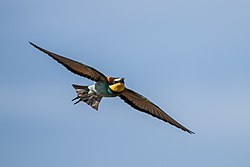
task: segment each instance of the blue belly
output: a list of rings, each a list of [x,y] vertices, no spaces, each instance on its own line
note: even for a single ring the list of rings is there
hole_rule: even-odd
[[[115,97],[120,95],[120,93],[116,93],[112,91],[109,87],[109,84],[108,83],[103,81],[100,81],[96,83],[95,86],[96,92],[99,96],[106,97]]]

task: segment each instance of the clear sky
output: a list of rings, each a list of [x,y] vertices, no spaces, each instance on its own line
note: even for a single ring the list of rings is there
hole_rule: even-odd
[[[68,1],[34,0],[0,0],[0,77],[0,167],[33,167],[78,166],[95,167],[99,166],[116,167],[140,166],[149,167],[182,166],[199,167],[223,166],[232,167],[250,167],[250,141],[250,0],[244,0],[104,0],[72,0]],[[71,83],[86,85],[94,83],[70,72],[49,57],[30,46],[27,41],[31,41],[47,49],[94,67],[107,75],[125,77],[126,85],[147,97],[158,105],[176,120],[196,133],[191,135],[148,115],[136,111],[118,98],[110,99],[103,99],[98,112],[83,103],[74,106],[70,100],[76,96]]]

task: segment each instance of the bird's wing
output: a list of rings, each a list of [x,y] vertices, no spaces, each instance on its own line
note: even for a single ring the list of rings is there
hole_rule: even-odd
[[[146,113],[158,118],[175,126],[191,134],[193,134],[195,133],[191,131],[180,124],[172,118],[162,110],[156,105],[154,104],[146,98],[139,94],[131,90],[126,88],[119,97],[122,99],[127,103],[134,108],[138,110]]]
[[[105,75],[93,68],[75,61],[64,57],[49,51],[42,48],[30,42],[29,42],[30,44],[39,50],[47,54],[61,64],[65,67],[72,72],[76,74],[87,78],[97,82],[101,80],[106,81],[107,79]]]

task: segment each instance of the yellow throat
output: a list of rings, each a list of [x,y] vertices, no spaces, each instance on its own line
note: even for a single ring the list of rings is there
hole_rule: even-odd
[[[117,92],[121,92],[125,89],[125,85],[122,83],[117,83],[115,84],[109,86],[109,87],[112,91]]]

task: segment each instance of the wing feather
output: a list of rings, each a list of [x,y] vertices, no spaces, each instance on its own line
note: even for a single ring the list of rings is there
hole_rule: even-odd
[[[174,126],[183,130],[191,134],[195,134],[192,131],[186,128],[172,118],[162,110],[156,105],[143,96],[131,90],[126,88],[122,93],[120,96],[120,98],[134,108],[138,110],[151,115],[157,118],[169,123]]]
[[[107,79],[105,75],[93,68],[89,66],[82,64],[78,62],[64,57],[49,51],[42,48],[30,42],[29,42],[30,44],[39,50],[47,54],[55,60],[61,64],[70,71],[74,73],[83,77],[85,77],[92,80],[97,82],[101,80],[106,81]]]

